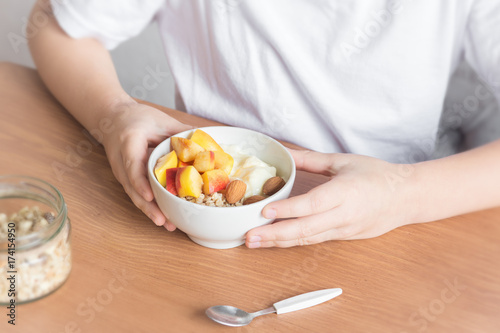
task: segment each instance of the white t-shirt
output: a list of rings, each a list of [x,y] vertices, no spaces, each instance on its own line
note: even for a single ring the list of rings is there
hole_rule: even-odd
[[[449,78],[464,56],[500,99],[500,1],[496,0],[279,0],[105,0],[51,0],[59,24],[72,38],[94,37],[110,49],[138,33],[153,19],[158,20],[166,55],[179,92],[189,113],[237,126],[249,128],[322,152],[349,152],[377,157],[393,162],[414,162],[427,159],[432,153]]]

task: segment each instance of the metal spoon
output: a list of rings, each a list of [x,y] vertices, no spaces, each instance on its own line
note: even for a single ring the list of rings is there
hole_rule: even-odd
[[[257,312],[249,313],[234,307],[225,305],[213,306],[206,310],[206,315],[214,321],[227,326],[243,326],[249,324],[255,317],[276,312],[278,314],[290,312],[303,309],[309,307],[322,303],[342,294],[342,289],[338,288],[331,289],[320,290],[303,294],[289,298],[273,304],[273,306]]]

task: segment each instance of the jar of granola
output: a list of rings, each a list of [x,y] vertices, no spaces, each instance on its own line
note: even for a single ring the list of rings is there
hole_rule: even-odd
[[[55,187],[39,179],[22,176],[0,176],[0,305],[18,304],[33,301],[45,296],[56,290],[66,281],[71,269],[71,250],[70,235],[71,227],[66,205],[62,195]]]

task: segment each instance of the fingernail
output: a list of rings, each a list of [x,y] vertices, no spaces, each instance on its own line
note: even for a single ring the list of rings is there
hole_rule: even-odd
[[[151,202],[154,198],[153,194],[144,190],[143,189],[142,194],[143,199],[147,201],[147,202]]]
[[[267,209],[269,210],[265,210],[264,215],[265,218],[272,219],[276,217],[277,215],[277,213],[275,209]]]
[[[159,224],[157,221],[156,217],[153,215],[148,215],[149,218],[158,226],[162,226],[162,224]]]
[[[261,237],[259,236],[251,236],[248,241],[250,242],[248,243],[252,243],[259,242],[261,241]]]
[[[253,242],[255,243],[250,243],[248,244],[248,248],[259,248],[261,246],[260,242]]]

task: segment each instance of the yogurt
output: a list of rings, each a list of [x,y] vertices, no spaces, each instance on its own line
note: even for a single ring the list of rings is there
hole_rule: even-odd
[[[228,145],[222,147],[224,151],[232,156],[234,160],[233,168],[229,176],[230,180],[238,179],[243,181],[247,184],[247,189],[243,198],[247,198],[254,195],[262,195],[262,188],[265,182],[270,178],[276,176],[276,168],[266,163],[255,156],[244,154],[238,146],[234,145]]]

